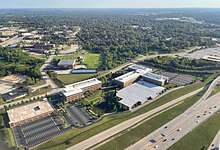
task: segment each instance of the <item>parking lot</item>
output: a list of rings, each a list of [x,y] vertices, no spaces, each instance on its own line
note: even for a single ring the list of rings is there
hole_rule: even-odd
[[[93,118],[89,115],[83,107],[77,106],[73,104],[70,104],[72,105],[68,107],[67,110],[68,114],[64,116],[66,120],[70,125],[79,126],[83,126],[92,122]]]
[[[62,127],[62,125],[59,119],[55,116],[47,116],[28,123],[22,125],[17,127],[13,128],[18,144],[18,145],[22,145],[25,147],[29,148],[39,144],[52,138],[66,131]]]
[[[169,77],[169,81],[171,84],[180,85],[178,86],[183,86],[189,84],[190,84],[196,80],[195,77],[188,75],[181,75],[176,73],[172,73],[164,71],[156,71],[156,73],[164,76]]]
[[[220,56],[220,48],[219,47],[217,48],[209,48],[196,51],[195,52],[184,55],[186,57],[194,59],[200,59],[206,55],[219,56]]]

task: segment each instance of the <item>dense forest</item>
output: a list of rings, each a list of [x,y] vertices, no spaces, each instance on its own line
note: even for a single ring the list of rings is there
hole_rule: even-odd
[[[14,49],[4,48],[0,47],[0,76],[4,76],[12,74],[19,74],[26,75],[32,78],[36,79],[41,78],[40,69],[40,68],[43,63],[43,61],[32,57],[28,54],[18,49]]]
[[[161,53],[169,53],[195,46],[202,46],[211,47],[216,43],[210,38],[220,38],[220,16],[215,13],[217,10],[213,9],[209,10],[197,9],[193,10],[183,9],[121,9],[123,10],[115,9],[48,9],[38,9],[30,10],[17,10],[16,13],[11,10],[4,10],[0,15],[0,24],[8,24],[12,21],[17,23],[17,25],[33,30],[40,28],[44,29],[51,33],[58,31],[64,25],[69,27],[74,26],[80,26],[81,30],[77,36],[80,44],[82,48],[94,53],[101,53],[103,58],[103,64],[102,62],[103,69],[109,69],[117,66],[125,62],[129,59],[135,57],[139,54],[145,54],[154,51]],[[53,40],[49,37],[45,37],[46,41]]]
[[[158,68],[173,72],[183,72],[188,73],[204,74],[219,71],[220,69],[220,63],[216,62],[199,59],[191,59],[183,57],[174,57],[164,56],[162,57],[158,56],[158,57],[151,59],[146,59],[143,63],[143,64]]]

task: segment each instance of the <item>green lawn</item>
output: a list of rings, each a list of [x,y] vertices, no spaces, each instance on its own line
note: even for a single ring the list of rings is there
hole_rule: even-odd
[[[202,87],[214,79],[217,75],[213,75],[208,78],[207,78],[205,82],[194,84],[174,91],[162,97],[158,100],[145,107],[144,107],[133,113],[121,114],[107,117],[97,123],[87,127],[86,128],[78,129],[75,128],[70,131],[58,136],[34,149],[43,149],[60,150],[65,149],[70,146],[78,143],[92,136],[112,127],[124,121],[149,111],[155,108],[175,99],[183,95],[191,92]]]
[[[5,136],[8,142],[9,147],[13,147],[16,146],[16,143],[14,135],[11,128],[4,128],[4,130]]]
[[[210,95],[208,96],[210,97],[218,93],[219,91],[220,93],[220,85],[217,85],[212,91]]]
[[[31,86],[34,87],[40,86],[46,83],[45,80],[41,79],[42,80],[37,80],[37,82],[33,85]]]
[[[92,95],[85,98],[85,100],[89,102],[96,103],[96,102],[101,100],[102,98],[102,92],[103,91],[100,90],[96,91],[93,93],[92,94]]]
[[[206,149],[208,149],[209,146],[213,140],[220,128],[220,112],[218,112],[215,114],[206,121],[196,128],[191,132],[184,137],[168,149],[171,150],[191,150],[189,149],[196,150],[200,150],[204,147]]]
[[[94,69],[99,67],[101,63],[101,59],[100,54],[73,54],[75,55],[61,56],[57,56],[54,58],[55,60],[62,59],[75,59],[80,56],[84,56],[84,60],[83,64],[87,65],[88,68],[92,68]]]
[[[31,57],[39,59],[44,59],[45,60],[46,59],[44,55],[42,55],[30,54]]]
[[[57,75],[57,79],[61,82],[66,85],[69,84],[70,84],[81,81],[95,77],[102,75],[108,72],[109,71],[100,71],[96,74],[75,74],[61,75]]]
[[[57,75],[57,79],[64,83],[65,85],[77,82],[91,78],[95,76],[97,74],[70,74],[68,75]]]

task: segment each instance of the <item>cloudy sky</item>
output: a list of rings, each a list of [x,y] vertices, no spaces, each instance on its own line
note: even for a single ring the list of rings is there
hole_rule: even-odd
[[[220,0],[0,0],[0,8],[174,8],[195,7],[203,7],[210,8],[208,7],[216,8],[220,8]]]

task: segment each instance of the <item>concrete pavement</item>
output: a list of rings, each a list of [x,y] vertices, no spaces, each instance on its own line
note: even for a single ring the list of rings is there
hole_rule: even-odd
[[[130,119],[119,124],[113,127],[102,132],[87,139],[67,149],[68,150],[82,150],[90,148],[96,145],[121,132],[131,127],[149,117],[154,114],[167,108],[177,103],[182,101],[187,98],[192,96],[201,91],[202,91],[203,88],[201,88],[197,90],[187,94],[183,96],[169,102],[152,110],[148,112],[138,116]]]

